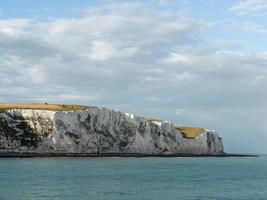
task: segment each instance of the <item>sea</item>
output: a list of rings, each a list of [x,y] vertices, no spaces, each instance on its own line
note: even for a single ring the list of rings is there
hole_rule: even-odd
[[[228,157],[224,158],[216,157],[203,158],[184,157],[170,158],[158,157],[140,158],[0,158],[0,200],[69,200],[138,200],[195,200],[217,199],[230,200],[267,200],[267,156],[260,156],[258,157]]]

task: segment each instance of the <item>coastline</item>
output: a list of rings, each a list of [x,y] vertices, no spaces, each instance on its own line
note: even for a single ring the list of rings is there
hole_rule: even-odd
[[[99,154],[93,153],[17,153],[11,152],[9,153],[0,153],[0,158],[24,158],[45,157],[86,157],[90,158],[97,157],[260,157],[259,155],[247,154],[238,154],[226,153],[218,155],[204,154],[199,155],[197,154],[148,154],[128,153],[103,153]]]

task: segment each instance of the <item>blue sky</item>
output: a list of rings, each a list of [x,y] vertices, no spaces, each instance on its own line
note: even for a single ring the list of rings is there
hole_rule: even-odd
[[[183,0],[111,1],[92,1],[78,0],[74,1],[52,0],[43,1],[23,0],[0,1],[0,102],[34,102],[71,103],[104,106],[145,116],[170,120],[175,123],[217,129],[224,140],[226,152],[267,153],[267,93],[267,38],[267,2],[263,0],[201,0],[197,1]]]

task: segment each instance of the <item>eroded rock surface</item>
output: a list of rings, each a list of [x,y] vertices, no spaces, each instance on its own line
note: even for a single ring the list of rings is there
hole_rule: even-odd
[[[184,138],[171,122],[165,121],[155,123],[144,118],[135,116],[131,114],[116,111],[104,108],[91,108],[83,111],[56,111],[32,110],[22,109],[10,110],[0,113],[0,152],[46,153],[125,153],[150,154],[192,154],[199,155],[204,154],[215,155],[223,154],[223,147],[222,140],[214,130],[207,130],[197,138],[191,139]]]

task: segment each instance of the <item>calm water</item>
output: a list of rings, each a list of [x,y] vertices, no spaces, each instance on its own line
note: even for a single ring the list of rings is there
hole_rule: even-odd
[[[0,159],[0,199],[16,200],[23,199],[27,200],[34,199],[72,199],[79,200],[83,199],[98,200],[146,200],[199,199],[230,199],[239,200],[267,199],[267,157],[259,158],[44,158],[10,159]]]

